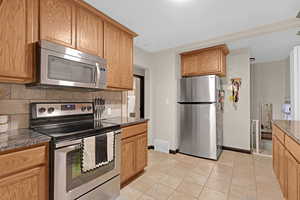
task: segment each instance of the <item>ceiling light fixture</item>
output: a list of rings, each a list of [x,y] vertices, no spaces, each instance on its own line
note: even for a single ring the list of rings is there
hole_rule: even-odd
[[[300,11],[299,11],[296,17],[296,18],[300,18]]]

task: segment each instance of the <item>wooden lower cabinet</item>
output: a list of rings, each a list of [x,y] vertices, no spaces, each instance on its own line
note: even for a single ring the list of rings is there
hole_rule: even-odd
[[[126,138],[122,137],[121,148],[122,152],[121,153],[121,182],[122,184],[126,182],[142,171],[143,171],[146,166],[147,166],[148,157],[148,153],[147,130],[147,126],[143,126],[146,128],[143,130],[141,129],[141,125],[135,125],[133,126],[124,128],[122,132],[122,134],[127,132],[126,136],[128,134],[128,130],[134,131],[135,135]],[[141,132],[137,132],[138,129]]]
[[[46,181],[46,170],[44,166],[40,167],[39,167],[21,172],[4,178],[0,180],[0,199],[3,200],[45,200],[47,199],[46,192],[47,188]]]
[[[279,158],[278,149],[278,142],[277,138],[273,135],[272,139],[273,141],[272,147],[273,149],[273,170],[276,176],[278,177],[279,172],[278,174],[279,159],[278,156]]]
[[[48,200],[48,162],[47,145],[37,147],[29,148],[25,150],[15,151],[17,152],[4,153],[0,155],[1,163],[6,163],[0,166],[0,171],[2,172],[0,176],[0,200]],[[8,168],[10,172],[6,173]],[[41,163],[41,158],[43,159]]]
[[[121,161],[121,181],[123,182],[127,180],[131,177],[135,175],[136,171],[135,167],[136,153],[136,139],[134,136],[133,138],[129,138],[124,140],[122,140],[121,146]]]
[[[278,178],[281,189],[281,192],[282,190],[284,197],[285,195],[285,182],[286,174],[285,157],[285,149],[283,145],[279,142],[278,143]]]
[[[148,156],[147,157],[148,150],[147,146],[148,146],[147,138],[147,134],[146,133],[139,136],[137,136],[137,147],[136,164],[136,170],[139,172],[143,170],[147,166],[147,162]]]
[[[273,126],[273,138],[272,136],[273,142],[273,169],[276,176],[280,185],[281,190],[285,199],[286,200],[300,200],[300,161],[297,156],[300,151],[300,145],[297,143],[276,126]]]
[[[298,171],[299,165],[296,159],[287,151],[285,152],[286,162],[287,166],[286,167],[287,174],[286,179],[286,200],[299,200],[299,194],[300,190],[299,185],[299,169]]]

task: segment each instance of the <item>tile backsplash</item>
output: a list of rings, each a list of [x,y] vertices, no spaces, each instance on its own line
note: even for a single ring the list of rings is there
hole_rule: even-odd
[[[122,98],[122,92],[116,91],[108,91],[86,92],[82,91],[67,89],[38,89],[28,88],[24,85],[14,84],[0,84],[0,115],[9,115],[9,129],[28,128],[29,124],[29,104],[32,102],[49,102],[53,101],[58,102],[92,102],[94,97],[100,97],[106,99],[106,109],[103,115],[103,118],[116,117],[122,115]],[[110,107],[111,113],[106,112]]]

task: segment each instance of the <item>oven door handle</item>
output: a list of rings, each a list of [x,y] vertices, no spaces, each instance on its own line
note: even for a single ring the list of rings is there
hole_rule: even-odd
[[[67,141],[58,143],[55,145],[56,148],[60,148],[64,149],[70,146],[76,146],[80,144],[81,144],[82,140],[78,139],[80,140]]]

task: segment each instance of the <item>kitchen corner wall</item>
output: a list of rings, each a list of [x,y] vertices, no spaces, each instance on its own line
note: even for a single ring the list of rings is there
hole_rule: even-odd
[[[146,108],[148,105],[148,114],[146,115],[150,120],[150,125],[151,129],[150,133],[149,144],[154,145],[156,150],[164,152],[169,152],[169,150],[176,150],[179,146],[180,137],[179,130],[179,112],[177,108],[178,84],[180,77],[180,58],[179,54],[180,50],[176,49],[172,49],[154,53],[146,52],[137,48],[135,50],[135,64],[144,68],[146,68],[150,76],[149,78],[146,94]],[[227,79],[238,77],[242,77],[241,100],[237,110],[233,109],[232,104],[228,102],[228,90],[227,92],[225,104],[224,123],[224,145],[230,147],[239,148],[249,150],[250,148],[250,70],[249,53],[247,49],[235,51],[228,56],[228,68]],[[226,79],[224,79],[224,83],[226,84]]]
[[[0,84],[0,115],[9,115],[9,129],[28,128],[29,124],[29,104],[32,102],[92,102],[94,97],[101,97],[105,99],[107,104],[106,109],[103,115],[104,118],[113,117],[117,117],[122,115],[122,92],[107,91],[87,92],[80,90],[76,90],[76,91],[68,89],[57,90],[55,89],[36,89],[28,88],[24,85],[14,84]],[[107,108],[111,108],[111,113],[109,113]]]
[[[223,122],[223,146],[246,150],[250,150],[250,101],[251,103],[250,94],[250,54],[248,49],[240,49],[238,50],[231,51],[227,58],[227,74],[225,78],[222,78],[223,89],[225,90],[225,96]],[[228,89],[232,78],[241,78],[240,99],[235,108],[234,104],[228,99],[231,93]]]

